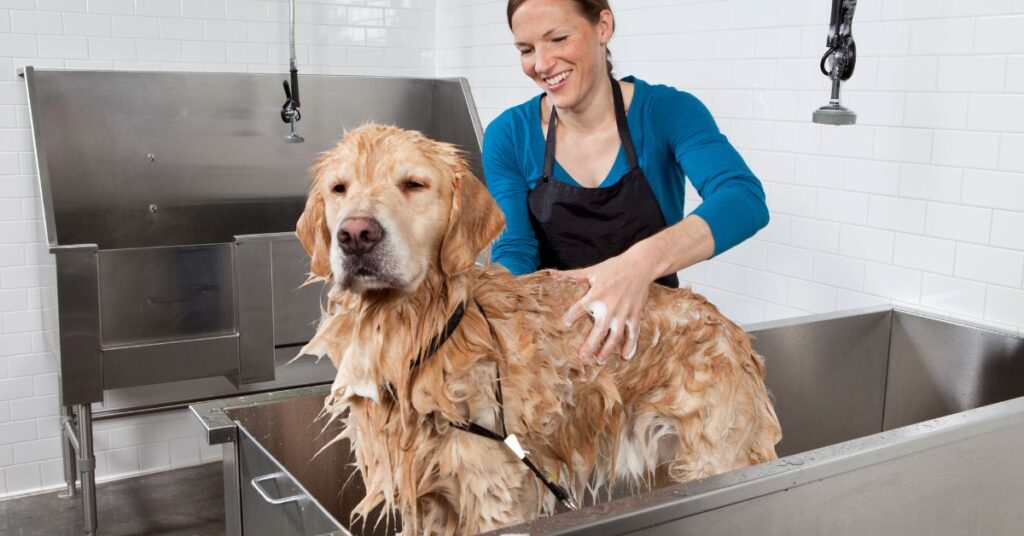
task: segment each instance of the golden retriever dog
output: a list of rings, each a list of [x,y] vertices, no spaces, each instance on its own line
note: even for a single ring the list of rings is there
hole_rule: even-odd
[[[456,147],[395,127],[370,124],[350,131],[313,166],[314,181],[296,232],[311,259],[311,280],[329,281],[330,289],[318,331],[302,353],[329,357],[338,370],[324,412],[343,424],[338,439],[348,438],[367,492],[352,517],[396,519],[406,534],[470,534],[528,521],[556,510],[556,488],[581,499],[616,486],[648,486],[656,472],[680,483],[773,459],[782,433],[764,383],[764,361],[752,348],[749,336],[696,292],[653,285],[639,329],[638,347],[632,360],[613,358],[602,364],[576,357],[593,323],[589,316],[567,327],[559,320],[564,311],[587,291],[587,284],[539,273],[515,278],[499,266],[479,267],[474,261],[504,228],[503,216],[481,181],[473,175]]]

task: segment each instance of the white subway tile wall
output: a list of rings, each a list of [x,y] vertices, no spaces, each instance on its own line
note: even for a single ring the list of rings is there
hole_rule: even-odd
[[[682,271],[681,276],[740,323],[876,305],[899,304],[1024,332],[1024,139],[1024,5],[1023,1],[904,0],[859,4],[854,24],[860,55],[853,79],[844,86],[844,102],[858,113],[858,126],[838,128],[811,124],[810,113],[828,100],[828,84],[817,68],[827,32],[828,0],[612,0],[618,24],[611,46],[617,71],[688,90],[704,101],[765,186],[773,222],[750,241],[717,258]],[[287,61],[287,3],[283,0],[0,0],[0,469],[0,497],[51,487],[62,480],[57,441],[55,360],[42,335],[42,308],[52,305],[53,268],[44,244],[24,89],[14,70],[26,64],[58,68],[284,72]],[[539,92],[521,73],[501,0],[298,0],[298,51],[303,73],[467,76],[484,126],[505,109]],[[204,446],[181,412],[97,422],[96,441],[101,479],[215,460],[220,451]],[[688,211],[700,203],[695,191],[688,187]]]
[[[58,432],[56,360],[43,335],[43,307],[51,307],[55,299],[45,290],[54,284],[54,270],[45,242],[24,86],[15,69],[25,65],[73,69],[118,69],[287,73],[288,3],[284,0],[0,0],[0,498],[53,488],[63,481]],[[434,68],[436,0],[299,0],[297,10],[297,52],[302,73],[433,76]],[[218,460],[221,449],[207,447],[183,411],[96,422],[97,473],[100,480]]]
[[[610,46],[618,75],[634,74],[651,82],[673,85],[696,95],[707,104],[723,130],[765,185],[773,221],[766,229],[731,252],[680,273],[683,280],[705,293],[736,321],[766,320],[865,306],[896,304],[1024,332],[1024,97],[1024,1],[907,0],[859,3],[853,25],[860,57],[853,78],[843,86],[843,101],[859,114],[856,127],[813,125],[810,112],[828,101],[828,80],[817,71],[828,29],[828,0],[611,0],[618,24]],[[437,74],[468,77],[485,126],[503,110],[540,92],[522,73],[505,18],[505,1],[437,0]],[[689,187],[688,211],[700,202]]]

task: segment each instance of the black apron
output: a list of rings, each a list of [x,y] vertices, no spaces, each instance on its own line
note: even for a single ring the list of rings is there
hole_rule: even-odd
[[[611,78],[616,121],[621,144],[626,156],[630,170],[615,184],[606,188],[589,188],[577,186],[553,179],[555,155],[557,115],[552,108],[548,127],[542,177],[528,196],[528,205],[532,224],[539,243],[540,268],[553,268],[561,270],[588,267],[620,254],[639,241],[649,237],[667,227],[665,218],[645,176],[638,164],[628,127],[621,89],[617,81]],[[680,285],[675,273],[659,278],[655,282],[675,289]]]

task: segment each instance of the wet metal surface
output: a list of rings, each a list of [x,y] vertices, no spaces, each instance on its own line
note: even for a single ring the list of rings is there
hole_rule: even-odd
[[[354,460],[348,440],[329,444],[341,430],[339,422],[330,423],[316,419],[323,405],[324,394],[307,396],[240,407],[228,410],[227,414],[237,422],[247,436],[257,442],[264,452],[297,484],[303,488],[325,511],[353,534],[362,535],[382,535],[390,533],[384,523],[374,529],[375,516],[365,529],[362,522],[350,523],[350,513],[365,494],[365,488],[354,467]],[[253,474],[242,478],[243,526],[250,517],[247,513],[247,493],[252,499],[250,479],[264,475]],[[242,471],[244,475],[252,457],[243,450]],[[278,517],[294,513],[278,507]],[[252,504],[263,508],[261,501],[252,500]],[[294,488],[286,483],[283,488]]]
[[[256,418],[248,417],[256,411],[247,409],[276,401],[307,397],[318,401],[317,412],[324,398],[328,394],[330,385],[324,384],[308,387],[255,394],[198,403],[189,406],[194,422],[206,435],[207,443],[211,445],[233,442],[237,438],[235,416],[246,416],[246,422],[255,422]],[[316,414],[314,412],[306,422],[311,423]]]

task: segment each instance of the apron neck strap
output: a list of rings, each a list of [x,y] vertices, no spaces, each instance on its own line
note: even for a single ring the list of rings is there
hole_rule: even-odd
[[[557,116],[554,106],[551,109],[547,132],[544,161],[543,162],[543,174],[542,179],[549,180],[553,178],[553,170],[555,159],[556,136]]]
[[[627,121],[624,100],[620,85],[613,77],[609,76],[611,82],[617,127],[621,144],[624,151],[631,170],[638,168],[638,164]]]
[[[624,101],[620,85],[613,77],[608,76],[611,83],[616,123],[621,145],[627,159],[628,164],[631,170],[639,168],[634,146],[630,134],[626,116]],[[553,170],[555,159],[557,116],[554,106],[552,106],[549,121],[547,133],[543,166],[543,179],[551,179],[553,175]]]

